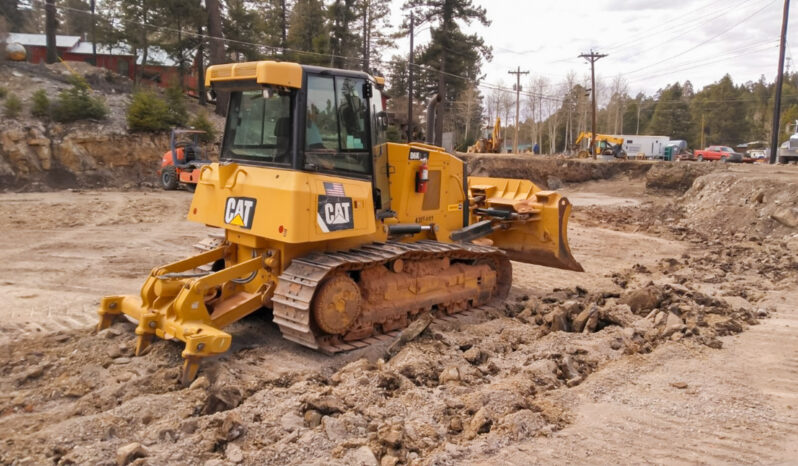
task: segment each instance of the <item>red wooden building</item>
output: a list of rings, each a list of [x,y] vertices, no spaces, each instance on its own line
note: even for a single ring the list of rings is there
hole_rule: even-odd
[[[97,44],[97,61],[96,66],[105,68],[132,79],[135,77],[136,57],[124,47],[111,47]],[[80,36],[74,36],[56,35],[56,47],[59,57],[65,61],[79,61],[91,63],[93,58],[91,42],[83,41]],[[39,34],[10,33],[6,41],[10,43],[18,43],[25,47],[27,54],[27,61],[33,63],[43,63],[46,59],[46,35]]]
[[[163,50],[157,47],[149,47],[147,64],[141,65],[141,58],[131,53],[129,47],[123,45],[114,47],[97,44],[97,62],[95,66],[107,69],[134,80],[138,71],[141,82],[160,87],[166,87],[175,80],[179,79],[179,73],[177,65]],[[56,46],[59,57],[65,61],[77,61],[93,63],[92,42],[83,40],[80,36],[74,36],[56,35]],[[40,34],[9,33],[6,43],[19,43],[26,49],[28,62],[35,63],[43,63],[46,59],[46,35]],[[196,95],[197,81],[195,64],[193,64],[184,77],[184,86],[190,94]]]

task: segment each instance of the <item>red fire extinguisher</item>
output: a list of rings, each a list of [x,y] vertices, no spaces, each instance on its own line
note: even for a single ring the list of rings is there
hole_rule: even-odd
[[[416,174],[416,178],[415,193],[426,193],[427,189],[427,185],[429,180],[429,172],[427,163],[427,159],[422,159],[418,170]]]

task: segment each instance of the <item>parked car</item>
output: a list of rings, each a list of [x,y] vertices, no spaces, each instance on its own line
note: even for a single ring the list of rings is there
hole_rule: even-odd
[[[731,148],[727,146],[710,146],[703,150],[696,150],[694,154],[697,161],[702,161],[706,160],[711,161],[733,162],[740,163],[743,161],[743,154],[735,151]]]

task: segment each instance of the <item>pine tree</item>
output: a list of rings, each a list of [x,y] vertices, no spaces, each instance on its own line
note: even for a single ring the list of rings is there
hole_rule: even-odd
[[[391,40],[394,36],[389,32],[391,28],[390,20],[391,4],[391,0],[360,0],[362,27],[361,35],[362,43],[363,71],[369,72],[380,62],[372,58],[379,58],[384,50],[392,46]]]
[[[679,83],[668,86],[659,92],[658,98],[651,121],[646,129],[648,134],[669,136],[672,139],[686,139],[690,136],[691,124],[691,117],[688,103],[684,96],[683,89]]]
[[[291,21],[289,26],[287,38],[288,48],[294,50],[287,55],[294,61],[307,64],[329,65],[329,36],[325,22],[325,9],[321,0],[297,0],[294,4],[291,13]]]
[[[227,50],[233,57],[234,61],[252,61],[260,59],[264,56],[256,44],[263,43],[265,24],[264,18],[245,0],[227,0],[227,13],[223,20],[224,37],[228,39]]]
[[[741,98],[744,94],[733,83],[731,77],[727,74],[717,82],[704,87],[701,91],[696,94],[692,102],[693,115],[700,122],[700,115],[704,114],[706,139],[706,144],[719,144],[732,146],[736,144],[746,142],[749,137],[749,127],[746,121],[745,99]],[[700,139],[700,125],[694,125],[694,133],[699,136],[695,138]]]
[[[60,34],[80,36],[83,37],[91,32],[91,23],[90,6],[88,2],[84,0],[62,0],[60,3],[63,7],[60,12],[63,19],[63,23],[60,29]]]
[[[360,54],[362,41],[357,32],[361,32],[356,25],[363,12],[354,7],[358,0],[334,0],[328,9],[330,41],[331,66],[338,68],[361,68],[362,58],[357,58]]]
[[[425,71],[419,74],[417,81],[419,89],[427,95],[437,92],[444,100],[443,112],[436,130],[438,136],[446,129],[463,135],[464,127],[457,127],[454,120],[446,118],[445,114],[462,93],[474,82],[479,81],[482,59],[491,59],[491,50],[477,34],[466,34],[460,28],[459,23],[470,24],[474,21],[486,26],[490,25],[485,8],[473,4],[472,0],[410,0],[405,3],[405,8],[416,8],[420,17],[431,24],[431,42],[426,46],[420,48],[418,63],[426,67]]]

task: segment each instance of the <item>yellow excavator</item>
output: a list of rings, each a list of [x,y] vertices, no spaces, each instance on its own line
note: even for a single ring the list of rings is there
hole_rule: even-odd
[[[501,125],[501,121],[499,117],[497,117],[491,131],[491,127],[489,126],[485,127],[483,136],[478,139],[475,144],[467,148],[467,153],[501,153],[503,140],[500,136]]]
[[[100,301],[98,330],[106,328],[124,314],[137,322],[135,352],[139,356],[156,337],[184,341],[182,383],[189,384],[195,377],[202,359],[229,350],[233,336],[222,329],[260,308],[272,308],[274,322],[287,340],[330,354],[370,345],[385,334],[404,327],[423,312],[453,314],[508,295],[512,278],[511,260],[578,271],[583,270],[568,248],[567,227],[571,206],[567,199],[525,180],[467,176],[464,162],[438,147],[421,143],[399,144],[385,142],[386,118],[382,94],[383,80],[364,73],[281,62],[263,61],[210,66],[205,82],[212,91],[231,93],[219,163],[202,165],[187,219],[223,229],[225,237],[198,255],[153,269],[137,296],[107,296]]]
[[[592,155],[590,148],[592,132],[580,132],[580,133],[573,145],[578,149],[577,158],[585,158],[594,157],[597,155],[613,155],[620,156],[622,150],[615,151],[616,146],[622,147],[625,139],[615,136],[596,133],[596,141]]]

